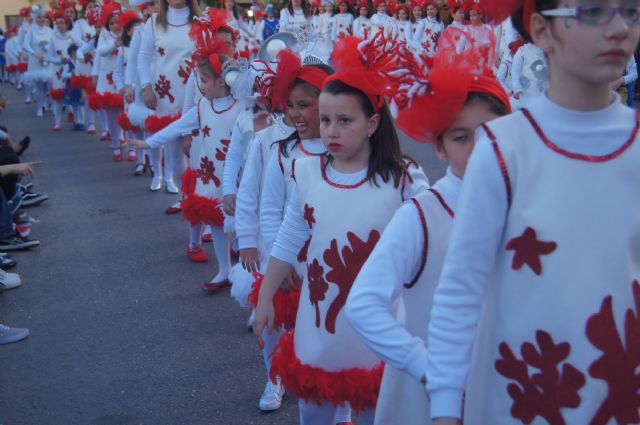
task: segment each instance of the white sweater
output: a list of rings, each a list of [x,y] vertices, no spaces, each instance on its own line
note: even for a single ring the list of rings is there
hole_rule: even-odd
[[[428,342],[429,349],[427,383],[431,399],[431,417],[459,417],[476,329],[480,314],[487,279],[493,267],[504,229],[508,209],[507,194],[503,177],[491,143],[483,130],[479,130],[475,147],[466,169],[450,243],[441,278],[434,299]],[[589,112],[582,112],[565,109],[553,103],[544,95],[535,98],[527,107],[548,138],[561,148],[573,152],[590,155],[602,155],[612,152],[627,141],[635,124],[635,111],[621,104],[618,94],[614,94],[612,103],[605,109]]]

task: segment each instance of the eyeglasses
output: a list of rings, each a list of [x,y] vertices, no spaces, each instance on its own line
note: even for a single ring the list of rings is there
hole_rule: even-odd
[[[560,8],[540,11],[543,16],[554,17],[573,17],[579,22],[588,25],[606,25],[610,23],[616,14],[619,14],[628,25],[632,26],[636,26],[640,25],[640,7],[636,5],[632,6],[618,7],[612,7],[597,5],[584,5],[573,8]]]

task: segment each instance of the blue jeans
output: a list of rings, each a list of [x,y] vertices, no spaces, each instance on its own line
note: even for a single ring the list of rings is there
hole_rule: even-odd
[[[634,102],[634,95],[635,81],[634,83],[630,83],[626,85],[627,89],[627,105],[631,107],[633,106]]]

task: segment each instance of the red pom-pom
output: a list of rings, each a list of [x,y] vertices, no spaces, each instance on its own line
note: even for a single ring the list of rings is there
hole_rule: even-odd
[[[216,227],[222,227],[224,224],[224,215],[222,211],[222,204],[219,198],[215,198],[213,199],[199,195],[195,193],[191,193],[182,199],[181,204],[182,212],[183,216],[192,226],[200,223],[209,224]]]
[[[194,169],[189,167],[185,171],[181,176],[182,184],[182,191],[184,195],[192,195],[195,191],[197,179],[197,174]]]
[[[347,400],[354,411],[360,411],[370,408],[375,408],[380,387],[384,366],[383,362],[372,370],[357,368],[346,369],[339,372],[329,372],[320,368],[302,364],[295,354],[293,330],[283,333],[271,356],[272,364],[270,374],[272,380],[279,376],[285,388],[306,401],[313,401],[319,404],[326,401],[330,401],[335,405],[343,405]]]
[[[179,113],[173,115],[165,115],[163,116],[151,115],[145,119],[145,126],[148,131],[154,133],[159,131],[163,129],[170,124],[180,118],[181,114]]]
[[[288,291],[284,291],[279,288],[273,298],[274,312],[274,327],[278,328],[282,327],[286,330],[293,330],[295,326],[301,291],[297,289],[293,289]],[[260,273],[253,273],[255,280],[248,298],[251,305],[255,308],[258,302],[260,287],[265,276]]]
[[[12,72],[14,72],[16,69],[16,65],[8,65],[5,67],[5,71],[9,73]]]
[[[72,76],[70,82],[71,87],[77,89],[83,89],[86,93],[90,94],[95,91],[93,84],[93,78],[90,76],[82,76],[78,75],[76,76]]]
[[[118,124],[119,124],[123,131],[138,132],[142,130],[138,127],[132,124],[127,115],[125,111],[122,111],[119,115],[117,119]]]
[[[118,23],[120,27],[125,28],[133,21],[136,20],[142,20],[140,16],[133,10],[129,9],[120,15],[118,19]]]
[[[124,100],[122,96],[116,93],[109,92],[101,93],[95,92],[90,94],[88,101],[89,107],[95,110],[113,108],[123,108],[124,104]]]
[[[189,34],[191,39],[196,40],[202,33],[207,32],[215,34],[219,29],[224,28],[231,32],[236,38],[236,31],[227,24],[232,18],[230,13],[224,9],[218,8],[208,7],[202,15],[201,17],[195,19],[190,29]]]
[[[23,62],[16,64],[18,72],[23,72],[21,73],[27,72],[28,68],[28,63],[24,62]]]
[[[62,89],[50,89],[50,96],[52,100],[62,100],[64,97],[64,89],[60,88]]]

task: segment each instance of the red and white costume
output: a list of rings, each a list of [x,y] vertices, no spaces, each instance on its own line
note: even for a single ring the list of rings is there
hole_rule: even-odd
[[[53,107],[55,124],[58,128],[61,124],[62,102],[64,95],[64,91],[66,82],[63,78],[64,67],[63,60],[69,58],[67,50],[69,46],[73,43],[71,32],[67,31],[62,35],[57,29],[53,31],[52,39],[52,43],[50,44],[49,59],[53,65],[53,71],[51,80],[50,93],[51,99],[54,103]]]
[[[79,48],[76,61],[74,62],[75,66],[74,74],[71,79],[71,85],[75,88],[82,88],[88,97],[95,89],[93,85],[92,71],[94,56],[93,49],[84,46],[92,43],[96,34],[95,29],[84,17],[74,22],[72,33],[73,41]],[[95,132],[95,111],[89,107],[87,102],[84,107],[84,121],[86,121],[88,131]]]
[[[434,18],[427,17],[421,21],[414,37],[414,44],[422,46],[427,56],[431,57],[435,56],[439,38],[445,28],[443,23]]]
[[[369,19],[365,17],[358,16],[358,17],[354,19],[353,26],[353,35],[359,38],[367,39],[371,33],[371,24]]]
[[[407,195],[412,196],[426,187],[426,179],[419,168],[412,167],[413,183],[404,174],[398,187],[394,187],[393,181],[383,183],[378,176],[379,187],[372,184],[366,177],[366,169],[354,174],[341,174],[325,163],[326,156],[295,160],[292,173],[297,185],[271,256],[293,263],[300,248],[307,243],[306,268],[296,323],[295,332],[284,334],[273,356],[272,375],[280,375],[285,387],[307,402],[330,402],[336,405],[348,402],[354,410],[361,411],[375,407],[382,370],[382,364],[375,354],[362,344],[344,317],[343,308],[356,275],[377,243],[384,228]]]
[[[640,181],[638,123],[635,111],[621,105],[616,94],[610,106],[601,110],[586,112],[564,109],[542,95],[532,102],[528,110],[488,123],[468,163],[449,250],[435,297],[429,335],[428,385],[432,403],[432,417],[460,417],[463,391],[465,395],[465,424],[564,423],[637,423],[639,406],[636,389],[638,359],[636,337],[640,312],[640,251],[640,221],[636,182]],[[534,172],[544,166],[545,173]],[[609,123],[605,132],[600,125]]]
[[[334,41],[339,38],[349,35],[352,35],[352,27],[354,22],[354,18],[352,14],[348,13],[339,13],[334,15],[334,19],[335,23],[332,38]]]

